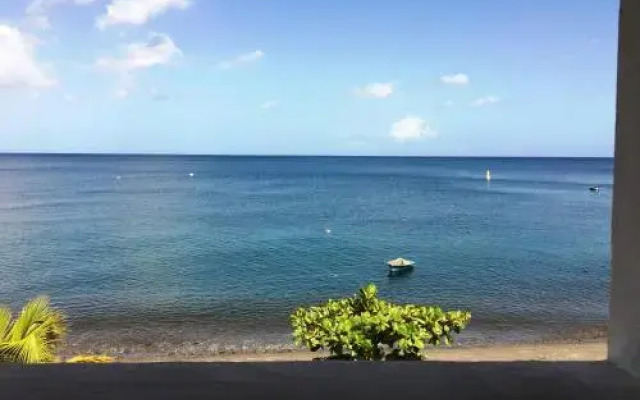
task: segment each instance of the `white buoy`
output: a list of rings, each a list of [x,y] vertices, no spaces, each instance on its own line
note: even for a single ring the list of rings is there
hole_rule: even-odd
[[[485,177],[487,181],[491,181],[491,171],[488,169],[487,168],[485,175]]]

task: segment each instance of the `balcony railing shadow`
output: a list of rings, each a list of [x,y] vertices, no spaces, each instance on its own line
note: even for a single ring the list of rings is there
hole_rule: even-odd
[[[640,380],[606,362],[393,362],[382,363],[360,362],[317,361],[311,362],[220,363],[176,363],[85,365],[0,366],[0,398],[5,399],[216,399],[338,399],[494,399],[563,399],[640,399]]]

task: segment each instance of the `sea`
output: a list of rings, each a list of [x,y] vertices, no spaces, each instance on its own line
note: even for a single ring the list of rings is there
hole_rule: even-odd
[[[104,352],[124,356],[204,356],[230,352],[293,351],[289,315],[298,307],[318,304],[328,299],[350,296],[367,283],[376,283],[381,298],[401,303],[416,303],[472,311],[472,322],[457,338],[458,345],[471,346],[507,343],[586,340],[605,337],[608,311],[610,222],[613,160],[574,158],[482,158],[98,155],[5,155],[0,155],[0,301],[17,311],[28,298],[46,294],[69,320],[68,352]],[[416,262],[412,273],[388,277],[387,260],[400,256]],[[485,170],[491,169],[492,180],[485,180]],[[588,191],[596,184],[600,192]]]

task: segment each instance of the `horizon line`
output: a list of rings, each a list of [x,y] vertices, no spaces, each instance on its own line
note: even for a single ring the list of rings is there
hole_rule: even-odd
[[[332,157],[336,158],[340,157],[347,158],[528,158],[551,159],[613,159],[614,155],[608,156],[590,156],[554,155],[550,156],[542,155],[351,155],[329,154],[275,154],[225,153],[155,153],[151,152],[145,153],[140,153],[132,152],[130,153],[102,152],[11,152],[0,151],[0,156],[88,156],[139,156],[160,157],[164,156],[203,157],[289,157]]]

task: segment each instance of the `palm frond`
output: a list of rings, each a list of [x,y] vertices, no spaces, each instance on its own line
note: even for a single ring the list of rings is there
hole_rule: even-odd
[[[63,315],[51,307],[48,297],[37,297],[27,303],[14,321],[7,324],[7,331],[4,338],[0,338],[0,361],[22,363],[28,364],[53,361],[55,357],[55,352],[66,332],[66,325]],[[0,321],[7,316],[5,312],[5,317],[0,316]]]
[[[31,335],[22,340],[13,342],[6,342],[0,343],[0,360],[5,362],[27,364],[35,364],[39,363],[50,362],[54,360],[54,356],[50,347],[44,342],[35,336]]]
[[[41,296],[31,300],[25,305],[13,324],[10,334],[10,340],[15,341],[20,341],[28,335],[30,330],[35,328],[40,325],[47,316],[47,312],[49,308],[49,299]]]
[[[10,328],[11,320],[11,312],[9,308],[0,305],[0,342],[3,342]]]

